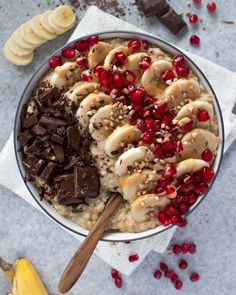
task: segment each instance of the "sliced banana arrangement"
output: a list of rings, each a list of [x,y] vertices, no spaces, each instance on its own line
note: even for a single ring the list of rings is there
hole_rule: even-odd
[[[75,22],[76,16],[70,7],[66,5],[62,5],[53,10],[47,11],[42,14],[36,15],[30,20],[20,26],[11,36],[4,46],[4,54],[7,60],[14,64],[19,66],[23,66],[28,64],[32,61],[34,52],[35,49],[44,43],[57,37],[58,34],[61,34],[67,31],[74,26]]]

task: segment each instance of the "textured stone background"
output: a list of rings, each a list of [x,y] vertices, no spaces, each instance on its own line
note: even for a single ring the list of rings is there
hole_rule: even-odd
[[[203,280],[194,284],[190,283],[187,277],[187,272],[182,274],[185,284],[181,294],[186,295],[201,295],[236,294],[236,265],[235,261],[236,253],[236,220],[235,216],[236,208],[235,194],[236,186],[235,182],[236,176],[236,151],[233,145],[224,159],[219,176],[207,198],[198,209],[189,217],[189,224],[187,228],[176,232],[174,240],[179,241],[185,239],[194,240],[198,246],[198,255],[188,258],[193,269],[200,272]],[[58,295],[57,286],[58,278],[69,258],[77,248],[78,242],[46,217],[17,197],[12,193],[1,187],[0,192],[0,255],[13,261],[19,256],[27,256],[34,262],[42,275],[49,289],[50,295]],[[120,5],[130,9],[131,13],[124,16],[122,18],[180,46],[235,71],[236,65],[235,45],[236,41],[236,25],[225,24],[223,20],[235,20],[236,11],[235,0],[217,0],[218,9],[216,14],[210,16],[205,7],[208,0],[202,0],[203,4],[199,8],[193,5],[189,8],[186,0],[172,0],[171,2],[178,12],[195,11],[203,18],[203,24],[194,29],[189,28],[189,32],[180,38],[174,37],[154,18],[144,18],[137,14],[137,8],[126,1],[119,0]],[[121,291],[115,288],[110,277],[110,267],[103,262],[99,257],[93,256],[80,281],[69,294],[74,295],[114,294],[151,295],[178,294],[170,283],[165,280],[157,281],[152,277],[152,272],[160,260],[165,259],[171,262],[174,268],[177,259],[150,253],[145,260],[130,278],[124,278],[124,287]],[[71,32],[70,32],[42,46],[37,50],[32,64],[24,68],[18,68],[8,63],[1,54],[0,63],[0,131],[0,148],[2,148],[12,130],[16,107],[20,96],[29,78],[41,62],[50,54],[67,40]],[[2,48],[10,33],[31,16],[55,7],[60,1],[26,1],[0,0],[0,47]],[[202,45],[198,48],[190,47],[188,40],[192,30],[201,36]],[[0,273],[0,294],[5,295],[10,289],[5,279]],[[84,12],[78,11],[79,18],[83,16]],[[202,26],[206,26],[206,30],[202,30]]]

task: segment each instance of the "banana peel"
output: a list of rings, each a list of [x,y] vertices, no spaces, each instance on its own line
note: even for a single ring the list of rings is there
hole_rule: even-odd
[[[0,256],[0,267],[2,270],[5,276],[6,276],[10,283],[13,283],[13,281],[15,274],[15,270],[12,264],[6,261],[2,258]]]

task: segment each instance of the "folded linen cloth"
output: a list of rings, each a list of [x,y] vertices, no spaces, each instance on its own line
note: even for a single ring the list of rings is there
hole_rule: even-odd
[[[102,259],[120,272],[126,275],[130,275],[134,270],[142,261],[148,253],[152,250],[162,253],[165,251],[174,233],[175,229],[174,227],[169,230],[156,236],[143,240],[133,242],[129,244],[121,243],[117,243],[99,242],[95,252]],[[208,78],[214,89],[219,100],[221,108],[223,113],[225,129],[225,152],[236,137],[236,117],[232,112],[233,107],[236,99],[236,74],[228,70],[198,56],[185,52],[202,70]],[[27,202],[43,212],[27,190],[18,170],[14,153],[13,140],[13,135],[11,135],[0,154],[0,184],[14,192]],[[137,31],[143,32],[142,30],[130,24],[100,10],[96,7],[92,5],[88,10],[84,17],[80,22],[71,37],[69,41],[73,40],[83,35],[109,30],[118,30]],[[128,262],[128,256],[136,251],[139,255],[139,260],[134,263]],[[75,238],[82,242],[83,238],[70,232]],[[221,81],[224,76],[224,83]]]

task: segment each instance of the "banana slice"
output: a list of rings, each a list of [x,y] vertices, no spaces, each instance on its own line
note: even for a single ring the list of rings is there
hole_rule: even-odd
[[[52,17],[54,24],[58,27],[64,29],[62,30],[66,30],[75,24],[76,15],[70,7],[66,5],[62,5],[58,7],[52,12]]]
[[[201,155],[204,150],[207,149],[212,150],[210,151],[214,154],[216,152],[219,142],[219,138],[209,131],[204,129],[196,128],[189,132],[184,135],[181,141],[182,147],[183,147],[183,151],[181,153],[181,158],[184,159],[192,158],[197,159],[201,159]]]
[[[41,14],[35,16],[31,19],[30,23],[32,30],[37,36],[43,39],[50,40],[54,39],[57,35],[58,34],[52,33],[51,33],[45,29],[41,23]]]
[[[130,52],[129,48],[124,46],[119,46],[115,48],[110,51],[107,55],[104,61],[104,65],[102,66],[106,69],[109,69],[110,65],[115,57],[116,52],[120,52],[120,51],[124,53],[124,54],[128,56]]]
[[[18,45],[23,48],[33,50],[35,49],[36,45],[34,45],[31,43],[30,43],[23,38],[20,33],[20,28],[16,30],[12,35],[12,36]]]
[[[194,100],[199,97],[200,93],[200,87],[198,82],[194,79],[179,79],[171,84],[167,89],[166,87],[165,96],[169,102],[173,105],[179,105],[181,101],[185,99],[189,99]]]
[[[30,54],[22,56],[16,55],[11,51],[7,43],[6,43],[3,50],[6,58],[8,60],[12,63],[16,65],[23,66],[28,64],[32,61],[33,57],[33,52],[30,53]]]
[[[111,49],[111,45],[107,44],[109,43],[101,42],[101,41],[91,47],[88,54],[88,64],[90,69],[95,67],[97,65],[102,64],[105,58],[110,51]]]
[[[106,105],[98,109],[98,111],[91,117],[89,125],[89,131],[91,135],[93,138],[94,139],[98,141],[101,141],[105,139],[111,134],[114,127],[105,124],[107,119],[107,122],[110,122],[110,118],[112,110],[112,105]]]
[[[140,146],[140,147],[131,148],[120,155],[115,164],[115,173],[120,176],[128,173],[128,169],[129,167],[133,167],[135,164],[135,162],[139,163],[146,160],[149,161],[153,160],[154,159],[154,155],[150,149],[144,146]]]
[[[28,55],[32,53],[32,49],[27,49],[23,48],[18,45],[13,37],[10,37],[10,38],[7,42],[9,48],[15,55],[22,56]]]
[[[86,128],[87,126],[88,128],[89,124],[90,119],[95,112],[101,107],[105,105],[109,104],[113,101],[112,100],[111,96],[104,94],[106,93],[101,92],[99,93],[92,93],[90,94],[85,98],[82,101],[76,113],[76,115],[81,125]]]
[[[64,28],[57,26],[54,20],[53,13],[52,11],[52,13],[48,15],[48,20],[49,26],[53,29],[56,34],[62,34],[70,29],[74,26],[74,23],[70,26],[66,28]]]
[[[108,138],[105,144],[104,149],[107,155],[111,157],[113,157],[119,154],[119,151],[125,143],[130,143],[139,140],[142,132],[135,126],[129,125],[130,124],[125,124],[125,125],[114,130],[113,132]]]
[[[50,24],[49,21],[49,17],[52,13],[53,11],[51,10],[49,10],[47,11],[42,14],[41,13],[40,20],[40,21],[42,25],[45,30],[52,34],[55,34],[56,32]]]
[[[20,27],[20,33],[23,39],[24,39],[28,42],[36,46],[38,46],[42,44],[47,40],[42,38],[41,38],[36,35],[33,31],[31,27],[30,21],[24,24]]]
[[[131,212],[134,218],[137,222],[142,222],[148,220],[149,218],[148,214],[153,211],[154,212],[158,211],[165,207],[170,203],[170,199],[166,196],[162,196],[155,194],[147,194],[137,198],[131,205]]]
[[[65,94],[66,97],[67,95],[67,98],[77,106],[78,106],[82,99],[83,99],[89,94],[93,92],[97,88],[98,84],[94,82],[78,82],[80,83],[75,83],[72,88],[69,89]]]
[[[176,167],[177,173],[176,171],[175,177],[177,177],[177,178],[187,173],[192,173],[196,172],[200,170],[204,167],[209,167],[209,164],[203,160],[197,159],[186,159],[188,160],[184,160],[178,163]]]
[[[139,64],[142,58],[146,56],[149,56],[145,53],[142,52],[138,53],[132,54],[127,57],[127,62],[125,64],[125,68],[126,68],[132,71],[132,72],[136,72],[140,71],[140,69]]]
[[[171,63],[165,60],[160,60],[153,63],[152,64],[143,74],[141,80],[141,82],[144,88],[149,95],[156,96],[160,95],[163,91],[165,84],[162,82],[161,77],[167,69],[168,71],[172,67]]]

